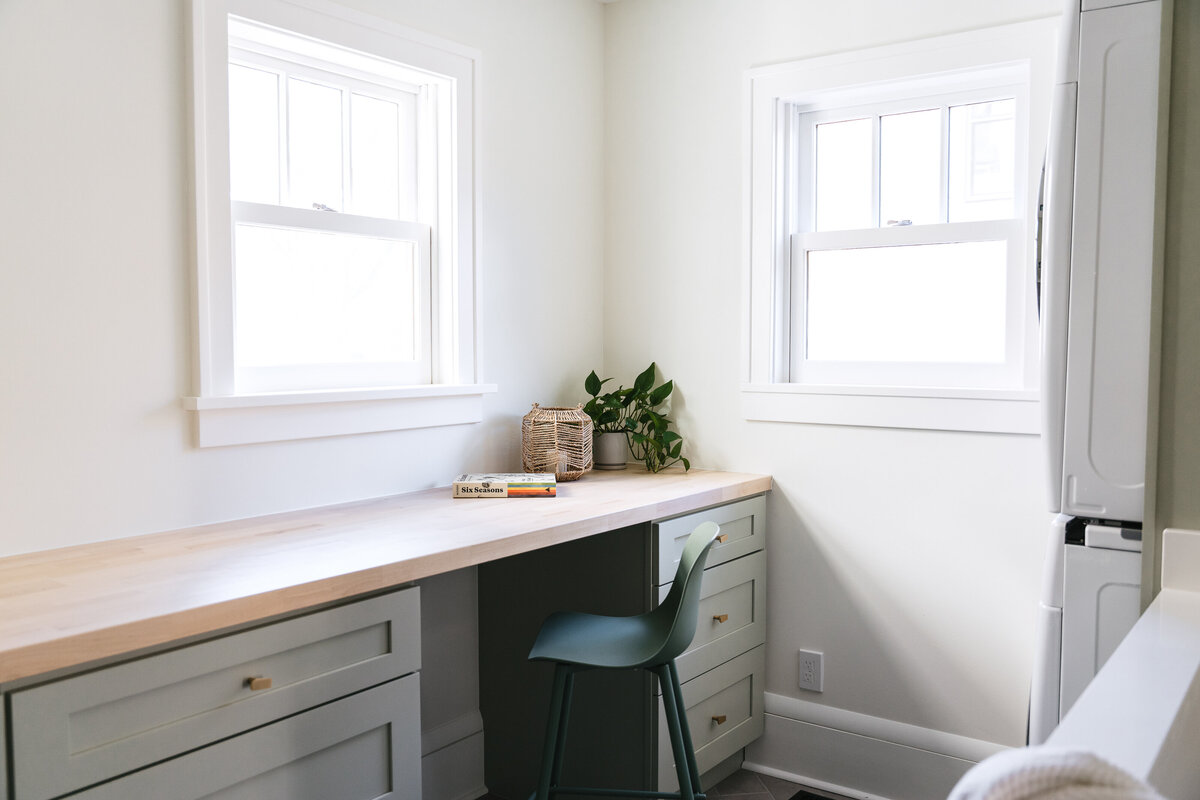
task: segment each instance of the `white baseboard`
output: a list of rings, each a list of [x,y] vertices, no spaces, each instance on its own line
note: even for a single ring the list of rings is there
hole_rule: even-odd
[[[744,768],[863,800],[927,800],[946,796],[960,777],[974,764],[1005,746],[875,717],[771,693],[765,695],[766,729],[763,737],[747,748]]]
[[[488,793],[484,781],[484,736],[481,716],[477,712],[464,715],[434,729],[422,732],[422,797],[426,800],[474,800]]]

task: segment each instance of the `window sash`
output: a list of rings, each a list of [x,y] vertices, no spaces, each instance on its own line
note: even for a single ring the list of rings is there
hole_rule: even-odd
[[[400,113],[409,103],[415,108],[415,118],[410,130],[415,148],[415,162],[406,169],[402,162],[398,172],[399,190],[404,192],[406,180],[410,181],[416,201],[411,215],[400,214],[398,218],[433,223],[429,210],[435,203],[437,171],[421,168],[421,164],[436,158],[437,125],[429,120],[437,113],[432,103],[437,94],[430,91],[430,86],[404,82],[371,80],[355,71],[317,62],[289,60],[286,53],[231,46],[229,64],[261,70],[277,76],[279,92],[278,107],[278,149],[279,199],[281,206],[289,203],[291,192],[289,162],[292,141],[289,127],[288,80],[295,79],[340,92],[341,120],[341,202],[336,211],[346,211],[355,205],[354,171],[352,167],[352,138],[354,121],[351,111],[352,95],[396,103]],[[397,132],[402,142],[406,131],[401,117]],[[405,155],[401,149],[396,155]]]
[[[808,385],[861,386],[931,386],[987,388],[1010,388],[1023,386],[1024,370],[1025,306],[1024,225],[1021,220],[984,221],[795,234],[790,237],[789,281],[791,288],[788,338],[790,358],[789,382]],[[966,363],[899,361],[818,361],[807,358],[807,299],[809,252],[940,244],[977,241],[1002,241],[1006,243],[1005,286],[1005,340],[1003,361],[998,363]]]
[[[792,214],[788,224],[791,232],[816,230],[817,164],[816,129],[819,125],[870,118],[873,130],[871,171],[872,175],[871,212],[874,228],[886,223],[880,217],[880,119],[885,116],[937,109],[942,113],[941,173],[940,177],[941,221],[946,222],[949,205],[949,108],[1009,98],[1016,99],[1016,129],[1021,132],[1026,126],[1028,92],[1024,84],[1005,84],[904,96],[864,103],[827,99],[818,106],[812,103],[789,103],[792,146],[791,153]],[[1025,212],[1023,179],[1026,149],[1019,136],[1014,158],[1015,176],[1013,217],[1021,218]],[[857,93],[847,93],[847,97],[857,97]]]
[[[238,362],[234,334],[233,377],[238,393],[252,393],[360,387],[398,386],[431,383],[433,370],[432,335],[432,295],[433,267],[431,255],[431,226],[419,223],[248,202],[236,201],[231,203],[233,229],[242,224],[337,235],[361,236],[410,243],[416,247],[413,334],[416,360],[375,363],[336,364],[317,364],[293,366],[247,366]],[[233,259],[233,288],[236,293],[237,257],[236,244]]]

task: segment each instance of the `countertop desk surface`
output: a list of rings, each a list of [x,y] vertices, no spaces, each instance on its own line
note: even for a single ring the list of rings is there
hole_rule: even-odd
[[[560,483],[555,498],[452,499],[448,487],[52,550],[0,559],[0,682],[7,682],[252,622],[618,528],[688,512],[765,492],[771,488],[770,476],[702,470],[670,470],[654,475],[632,467],[624,471],[589,473],[580,481]]]

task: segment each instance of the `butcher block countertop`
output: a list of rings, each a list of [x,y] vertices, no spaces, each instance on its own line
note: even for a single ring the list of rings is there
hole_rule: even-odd
[[[558,484],[556,498],[453,499],[448,487],[9,557],[0,559],[0,682],[8,682],[284,614],[610,530],[685,513],[769,491],[770,476],[715,471],[674,469],[653,475],[632,466],[626,471],[592,472],[577,481]]]

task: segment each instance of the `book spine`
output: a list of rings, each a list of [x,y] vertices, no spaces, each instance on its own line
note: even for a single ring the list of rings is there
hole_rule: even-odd
[[[502,498],[508,496],[508,487],[506,483],[493,481],[491,482],[454,482],[453,487],[453,498]]]
[[[508,483],[497,481],[489,482],[454,482],[453,487],[453,498],[491,498],[514,497],[551,497],[556,496],[556,484],[548,483],[529,484],[525,483]]]

